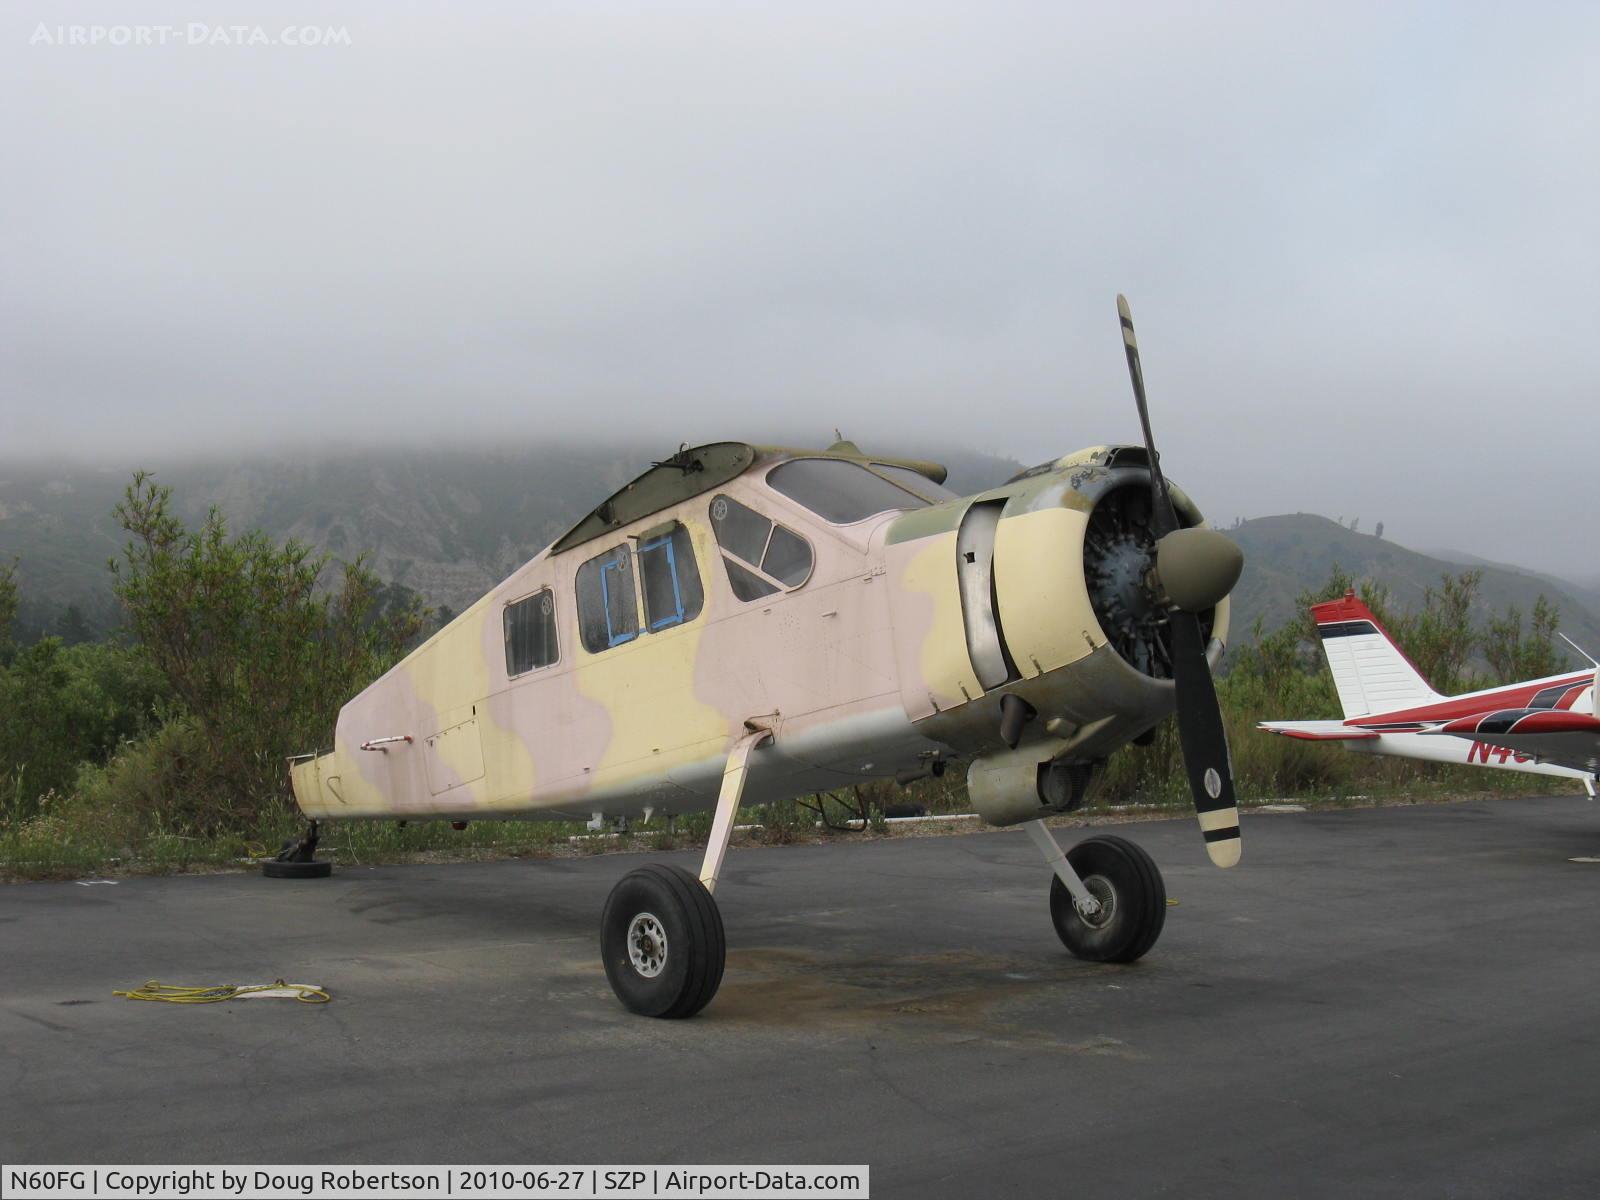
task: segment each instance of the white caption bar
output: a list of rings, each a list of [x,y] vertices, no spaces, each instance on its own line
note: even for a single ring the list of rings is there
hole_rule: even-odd
[[[727,1197],[736,1200],[771,1200],[782,1197],[854,1199],[869,1197],[869,1166],[864,1165],[650,1165],[394,1166],[0,1166],[0,1194],[8,1200],[210,1200],[274,1200],[281,1197],[336,1198],[359,1196],[413,1198],[417,1200],[469,1200],[477,1198],[593,1200]]]

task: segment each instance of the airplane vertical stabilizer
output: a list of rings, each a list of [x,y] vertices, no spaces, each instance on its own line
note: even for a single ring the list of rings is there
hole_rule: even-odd
[[[1363,717],[1435,702],[1443,698],[1435,692],[1380,624],[1368,607],[1350,590],[1343,598],[1313,606],[1312,612],[1346,718]]]

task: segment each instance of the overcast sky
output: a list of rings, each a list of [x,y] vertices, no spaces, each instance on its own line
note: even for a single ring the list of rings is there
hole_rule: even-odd
[[[1579,574],[1593,573],[1600,284],[1600,5],[715,4],[81,3],[5,0],[0,23],[0,457],[82,454],[148,464],[199,448],[647,433],[673,444],[789,428],[820,445],[836,426],[872,448],[946,440],[1035,462],[1083,445],[1139,438],[1113,311],[1118,290],[1133,303],[1163,459],[1214,520],[1300,510],[1385,522],[1391,539]],[[300,24],[346,31],[348,45],[190,45],[214,39],[274,38]],[[109,44],[140,26],[172,28],[166,45]],[[107,27],[100,45],[71,45],[72,25]]]

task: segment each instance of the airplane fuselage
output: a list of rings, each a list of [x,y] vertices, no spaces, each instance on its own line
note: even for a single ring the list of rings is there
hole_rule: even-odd
[[[1573,672],[1452,696],[1436,693],[1366,605],[1351,590],[1342,598],[1312,605],[1311,613],[1344,715],[1343,721],[1267,721],[1259,727],[1267,732],[1304,740],[1338,742],[1351,752],[1394,755],[1437,762],[1480,766],[1581,780],[1593,795],[1594,773],[1600,766],[1595,747],[1595,672]]]
[[[759,803],[882,778],[904,777],[984,755],[1094,762],[1171,713],[1173,685],[1154,667],[1137,668],[1109,641],[1086,583],[1086,541],[1102,553],[1090,518],[1112,492],[1149,494],[1141,450],[1096,448],[1055,461],[978,496],[958,497],[892,460],[724,444],[702,448],[702,470],[657,466],[516,572],[344,707],[331,752],[295,762],[296,799],[309,816],[323,818],[611,817],[684,812],[713,805],[731,747],[752,728],[770,729],[771,741],[752,758],[744,802]],[[999,697],[1019,695],[1034,713],[1014,750],[997,739]],[[1226,599],[1209,618],[1214,659],[1228,628]],[[1180,493],[1179,503],[1191,523],[1200,516]],[[654,506],[651,488],[674,500]]]

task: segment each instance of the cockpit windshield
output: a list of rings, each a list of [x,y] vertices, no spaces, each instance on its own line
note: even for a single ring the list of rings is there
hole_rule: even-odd
[[[959,494],[918,472],[903,466],[875,462],[870,465],[874,471],[886,476],[901,486],[934,504],[953,499],[959,499]]]
[[[921,494],[910,491],[858,463],[846,460],[805,458],[792,460],[774,467],[766,476],[767,484],[833,524],[848,525],[885,511],[914,509],[928,506],[933,502]],[[930,490],[939,490],[930,481],[924,480]]]

